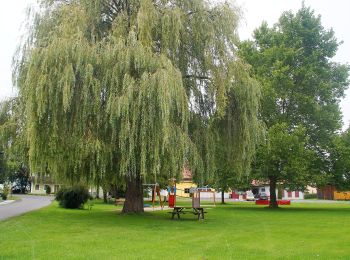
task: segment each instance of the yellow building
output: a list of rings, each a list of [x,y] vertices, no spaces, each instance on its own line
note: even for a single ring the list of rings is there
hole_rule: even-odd
[[[193,182],[191,173],[189,169],[188,168],[184,168],[182,176],[183,176],[182,180],[177,183],[176,186],[176,195],[182,197],[190,197],[190,188],[196,188],[197,186],[198,185]]]
[[[334,191],[334,200],[350,200],[350,191],[341,192],[337,191]]]

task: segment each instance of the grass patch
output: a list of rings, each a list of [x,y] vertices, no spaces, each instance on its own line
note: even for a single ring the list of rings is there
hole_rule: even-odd
[[[171,215],[164,211],[149,212],[139,215],[120,215],[120,206],[108,205],[95,201],[92,210],[72,210],[59,208],[56,202],[49,207],[8,220],[0,222],[0,259],[144,259],[251,259],[255,258],[312,259],[317,257],[321,259],[350,259],[350,203],[325,204],[311,203],[299,203],[276,210],[270,210],[262,206],[256,206],[251,203],[234,203],[207,209],[206,221],[197,221],[195,216],[191,214],[185,215],[183,219],[177,220],[171,220]]]

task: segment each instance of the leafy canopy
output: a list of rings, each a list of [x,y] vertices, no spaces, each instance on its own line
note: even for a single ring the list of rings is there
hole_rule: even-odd
[[[214,4],[201,0],[188,1],[178,0],[79,0],[63,1],[43,0],[40,12],[36,13],[27,40],[23,45],[17,61],[15,76],[24,104],[31,170],[39,170],[46,166],[52,172],[74,180],[83,177],[89,179],[118,174],[131,177],[141,175],[146,180],[154,180],[158,176],[175,176],[179,174],[185,163],[189,165],[195,177],[203,181],[215,172],[215,146],[212,127],[215,117],[219,122],[215,127],[227,126],[227,130],[219,135],[224,135],[227,146],[231,151],[226,158],[239,170],[250,164],[258,125],[256,116],[259,92],[256,82],[249,77],[246,66],[236,55],[238,40],[236,32],[239,12],[230,3]]]
[[[271,28],[264,22],[254,33],[254,41],[242,42],[240,54],[252,65],[252,73],[262,85],[261,117],[268,129],[268,138],[273,138],[274,132],[278,129],[279,135],[283,129],[286,140],[301,128],[304,129],[304,148],[313,152],[314,154],[308,167],[309,171],[314,173],[314,182],[321,176],[327,176],[330,169],[329,151],[333,136],[341,128],[341,113],[339,107],[340,98],[344,96],[344,91],[349,83],[348,79],[349,67],[330,61],[335,54],[340,43],[335,37],[333,30],[327,30],[321,25],[321,16],[316,16],[311,9],[304,6],[295,14],[288,12],[283,13],[278,22]],[[279,153],[289,146],[281,141],[274,144],[279,147],[270,162],[290,160],[290,165],[297,155],[292,152]],[[312,181],[306,174],[305,166],[300,165],[300,169],[291,172],[290,180],[302,179]],[[280,172],[274,171],[273,175],[277,176],[279,180],[286,180],[288,176],[280,168]],[[264,144],[265,152],[260,152],[260,156],[274,152],[268,149],[269,144],[274,143],[273,139]],[[265,175],[272,175],[269,169],[260,164],[260,172],[265,171]],[[266,161],[265,157],[258,160]]]

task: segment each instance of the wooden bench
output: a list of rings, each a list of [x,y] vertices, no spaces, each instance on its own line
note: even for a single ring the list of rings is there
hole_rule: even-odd
[[[115,199],[115,204],[116,206],[120,205],[124,205],[125,199]]]
[[[204,219],[205,217],[204,218],[206,211],[205,213],[204,208],[200,207],[196,208],[190,207],[174,207],[172,212],[167,212],[171,214],[172,214],[172,218],[173,220],[175,215],[177,215],[178,219],[180,219],[180,214],[185,214],[190,213],[198,216],[198,220],[200,219]]]

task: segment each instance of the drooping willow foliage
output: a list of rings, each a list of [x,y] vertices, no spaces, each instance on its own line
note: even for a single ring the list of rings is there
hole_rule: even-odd
[[[52,173],[61,174],[71,180],[103,178],[107,176],[122,175],[131,177],[142,176],[144,181],[154,180],[159,176],[177,177],[186,164],[192,171],[196,179],[203,182],[215,173],[217,165],[224,161],[241,172],[248,167],[253,153],[259,126],[257,119],[259,88],[248,75],[246,66],[235,56],[238,39],[236,32],[240,12],[230,3],[216,4],[201,0],[41,0],[41,10],[36,13],[27,40],[23,45],[16,65],[15,78],[25,105],[27,137],[30,149],[29,158],[33,172],[47,166]],[[215,152],[217,144],[226,146],[229,153],[219,160]]]

